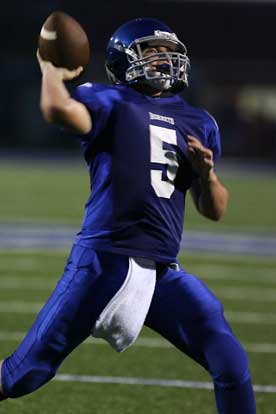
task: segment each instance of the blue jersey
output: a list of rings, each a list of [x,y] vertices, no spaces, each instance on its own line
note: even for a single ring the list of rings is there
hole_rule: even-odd
[[[101,250],[136,256],[147,257],[160,262],[174,261],[178,253],[183,229],[186,192],[196,177],[187,158],[187,134],[193,135],[201,141],[203,145],[212,149],[215,161],[220,153],[220,138],[216,123],[207,112],[190,106],[178,95],[156,98],[143,95],[129,86],[121,85],[112,86],[88,83],[78,87],[74,93],[74,98],[85,104],[91,114],[93,126],[91,131],[86,135],[81,137],[81,142],[88,165],[91,182],[91,194],[86,204],[85,214],[81,231],[76,236],[75,243]]]

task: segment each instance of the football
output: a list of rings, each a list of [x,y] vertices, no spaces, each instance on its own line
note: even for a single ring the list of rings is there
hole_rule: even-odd
[[[90,53],[89,41],[85,32],[81,25],[72,17],[65,13],[60,11],[56,11],[49,15],[42,27],[39,37],[39,53],[42,59],[52,62],[56,67],[63,67],[71,70],[81,66],[86,67],[89,61]]]

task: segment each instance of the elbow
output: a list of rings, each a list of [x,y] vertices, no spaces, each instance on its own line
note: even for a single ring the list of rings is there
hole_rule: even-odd
[[[220,205],[208,212],[208,218],[212,220],[217,222],[221,220],[226,215],[227,209],[227,200]]]
[[[224,214],[222,211],[216,210],[212,210],[208,209],[208,210],[199,209],[199,211],[201,214],[201,215],[210,220],[216,222],[220,221]]]
[[[62,118],[62,114],[63,114],[62,108],[56,105],[52,104],[50,105],[41,105],[41,107],[40,107],[44,120],[48,123],[52,124],[59,123]]]
[[[218,203],[212,208],[208,210],[208,214],[207,217],[213,221],[215,221],[217,222],[221,220],[226,215],[228,202],[228,196],[223,199],[222,199],[220,203]]]
[[[209,218],[214,221],[219,221],[226,215],[228,203],[229,195],[228,189],[224,188],[223,195],[218,202],[216,206],[214,206]]]
[[[202,205],[200,211],[202,215],[211,220],[217,222],[221,220],[226,215],[227,209],[227,198],[220,203],[212,206],[208,206],[208,208],[202,208]]]
[[[229,196],[228,190],[224,187],[220,186],[218,191],[210,195],[210,194],[204,197],[200,197],[197,204],[197,208],[202,215],[207,218],[213,221],[220,221],[225,215],[227,211],[228,202]]]
[[[210,211],[207,217],[208,218],[213,221],[217,222],[221,220],[225,215],[226,211],[226,209],[224,210],[220,210],[214,211],[210,213]]]

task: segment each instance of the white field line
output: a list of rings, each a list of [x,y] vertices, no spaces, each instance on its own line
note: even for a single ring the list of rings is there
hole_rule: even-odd
[[[247,312],[229,311],[225,310],[226,319],[230,322],[234,323],[249,324],[257,324],[261,323],[265,325],[272,325],[276,324],[276,314],[274,313],[267,313],[261,312],[263,313],[251,312]]]
[[[208,390],[213,390],[213,384],[210,382],[204,382],[190,381],[176,380],[160,379],[148,378],[126,377],[93,376],[85,375],[58,374],[53,380],[64,382],[98,383],[113,384],[133,385],[156,386],[169,388],[186,388]],[[254,385],[254,391],[264,393],[276,393],[276,386],[272,385]]]
[[[276,302],[276,289],[270,288],[259,288],[237,287],[233,287],[229,286],[223,288],[217,287],[213,289],[213,290],[218,297],[222,299],[233,300],[240,301],[238,300],[244,301],[244,300],[264,303],[271,302]]]
[[[14,301],[1,301],[0,304],[0,313],[4,313],[9,314],[13,313],[30,314],[35,314],[40,311],[43,305],[43,303],[28,302]]]
[[[198,264],[186,267],[184,264],[184,268],[188,273],[192,273],[205,280],[224,280],[253,283],[259,282],[263,283],[267,282],[276,284],[276,271],[275,267],[267,266],[264,265],[260,268],[255,268],[253,263],[249,273],[247,268],[245,272],[242,268],[228,264],[219,264],[213,263],[211,264]],[[46,278],[37,277],[37,278],[28,276],[27,272],[28,270],[33,272],[34,268],[39,268],[39,260],[27,256],[16,258],[12,263],[2,263],[0,268],[2,277],[0,275],[0,280],[8,279],[12,278],[18,280],[23,280],[20,278],[29,279],[38,279],[42,281]],[[43,253],[54,257],[62,255],[66,255],[66,252],[62,252],[58,251],[48,253],[44,251]],[[5,271],[10,275],[11,270],[15,272],[15,276],[5,276]],[[57,278],[60,276],[57,273]],[[20,249],[20,254],[22,253]]]
[[[245,272],[242,268],[228,264],[214,264],[197,264],[193,266],[193,271],[196,275],[205,280],[225,280],[252,283],[257,283],[255,282],[263,283],[267,282],[276,284],[276,269],[265,265],[261,267],[254,268],[254,263],[251,267],[249,273],[247,268]],[[190,268],[185,270],[190,271]]]
[[[212,280],[224,280],[236,282],[259,283],[263,286],[266,282],[270,284],[276,284],[276,269],[269,266],[262,266],[261,270],[256,269],[252,266],[250,273],[244,271],[238,267],[234,267],[230,265],[214,264],[198,264],[193,266],[193,268],[186,268],[186,271],[196,274],[197,276],[205,281]],[[27,256],[18,258],[13,262],[8,264],[1,264],[1,269],[0,283],[8,284],[10,280],[15,286],[17,282],[20,284],[24,283],[29,286],[38,284],[42,285],[49,286],[52,281],[53,285],[61,275],[57,274],[55,279],[51,278],[49,279],[41,277],[29,277],[27,271],[29,270],[33,272],[34,266],[39,268],[39,264],[37,260],[29,256],[30,252],[23,251],[23,253],[27,253]],[[53,253],[41,252],[50,255],[57,256],[64,253],[58,250]],[[5,272],[10,273],[12,269],[16,275],[12,276],[5,276]],[[22,254],[20,249],[20,254]]]
[[[213,290],[219,298],[223,299],[241,301],[248,300],[246,301],[267,302],[276,302],[276,288],[266,288],[262,287],[260,296],[260,288],[240,287],[228,286],[230,287],[217,287],[213,289]],[[49,280],[41,278],[36,278],[10,277],[8,278],[0,278],[0,286],[1,290],[17,290],[40,291],[52,291],[55,286],[57,282],[56,280]]]
[[[45,278],[27,277],[22,276],[20,277],[6,277],[4,278],[0,277],[0,289],[13,290],[20,290],[22,289],[30,291],[37,291],[35,290],[47,291],[52,290],[57,282],[57,280],[53,280]]]
[[[276,313],[252,312],[225,311],[226,317],[229,322],[247,324],[256,324],[261,323],[267,325],[276,325]],[[35,314],[40,311],[44,303],[31,302],[11,301],[0,301],[0,313],[5,313],[10,314],[14,313],[27,314]]]
[[[137,339],[133,346],[135,347],[144,348],[169,349],[175,348],[171,343],[162,338],[146,337],[141,336],[141,337]],[[276,354],[276,344],[270,343],[242,343],[247,352],[253,353]],[[5,331],[0,331],[0,341],[4,342],[15,341],[21,341],[25,335],[25,332],[21,332],[17,331],[13,332]],[[106,341],[90,337],[83,343],[86,345],[109,345]]]
[[[261,272],[257,274],[253,272],[250,275],[237,272],[236,274],[225,272],[225,267],[223,272],[214,272],[206,274],[205,270],[199,271],[197,270],[193,273],[201,279],[205,281],[211,280],[222,281],[227,280],[225,281],[237,282],[241,283],[254,284],[258,283],[262,286],[267,283],[268,284],[276,284],[276,270],[272,270],[265,273]]]
[[[223,288],[217,287],[211,290],[221,299],[241,301],[262,302],[269,302],[273,303],[276,302],[276,289],[262,288],[260,296],[260,289],[256,288],[238,287],[225,287]],[[22,289],[30,291],[44,291],[51,292],[54,287],[55,287],[56,281],[46,280],[42,279],[40,280],[35,278],[26,280],[19,280],[12,278],[6,279],[0,279],[0,286],[1,290],[22,290]]]

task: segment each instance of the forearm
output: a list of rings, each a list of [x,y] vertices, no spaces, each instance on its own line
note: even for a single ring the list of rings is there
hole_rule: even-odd
[[[213,170],[211,170],[209,174],[205,177],[201,177],[199,181],[200,188],[198,198],[198,209],[202,215],[210,219],[214,220],[218,220],[226,213],[228,201],[228,191],[223,185]]]
[[[42,78],[41,91],[40,107],[44,117],[47,122],[55,122],[55,118],[63,111],[70,102],[70,96],[62,80],[60,73],[50,66],[44,69]]]
[[[44,118],[48,123],[52,123],[63,127],[77,134],[87,134],[92,128],[92,120],[90,114],[84,104],[72,98],[66,88],[64,81],[73,79],[78,77],[82,70],[82,66],[74,70],[70,70],[63,68],[55,68],[50,62],[42,61],[38,54],[38,59],[41,67],[42,75],[40,106]]]

